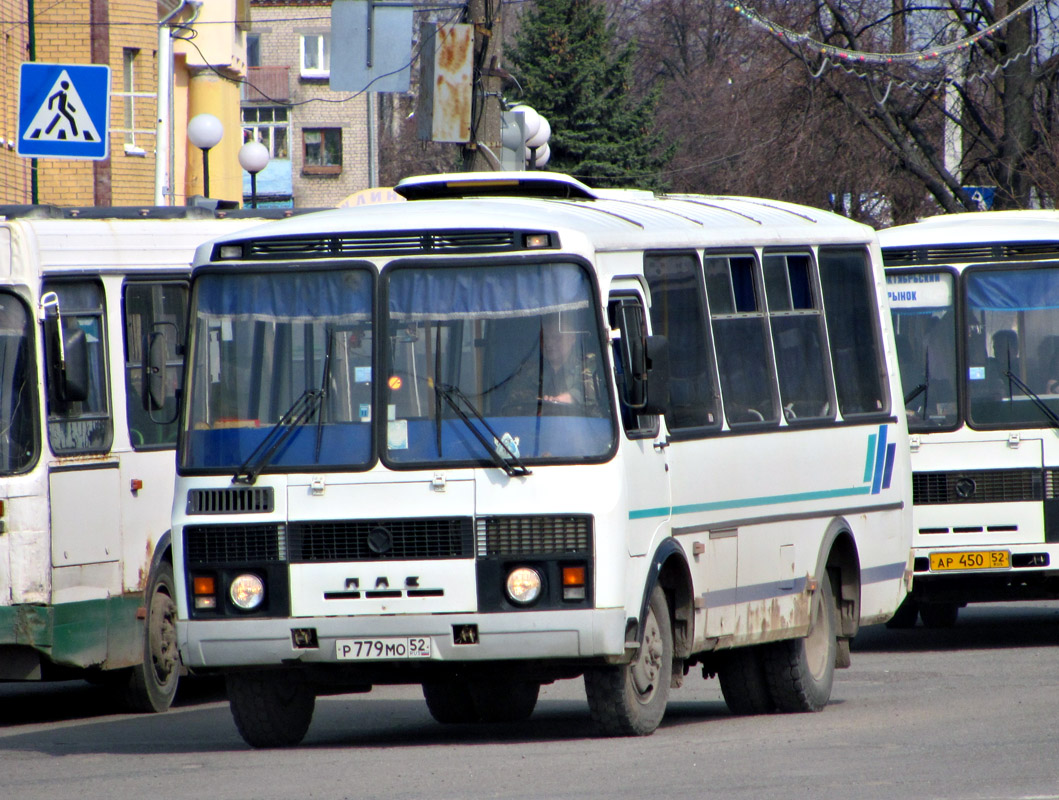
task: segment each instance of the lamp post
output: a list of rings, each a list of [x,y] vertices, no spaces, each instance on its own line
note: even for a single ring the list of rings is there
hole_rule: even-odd
[[[195,116],[189,121],[187,131],[188,138],[193,144],[202,150],[204,187],[204,197],[209,198],[209,184],[208,151],[219,143],[223,135],[223,126],[221,122],[216,116],[206,113],[202,113]]]
[[[238,155],[239,164],[250,174],[251,186],[251,207],[257,209],[256,175],[267,166],[269,159],[268,149],[261,143],[256,141],[248,141],[241,148]]]

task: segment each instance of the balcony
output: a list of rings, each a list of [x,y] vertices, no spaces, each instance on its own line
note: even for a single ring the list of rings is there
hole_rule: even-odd
[[[289,66],[257,66],[248,68],[247,81],[243,86],[243,102],[285,102],[290,99],[289,80]]]

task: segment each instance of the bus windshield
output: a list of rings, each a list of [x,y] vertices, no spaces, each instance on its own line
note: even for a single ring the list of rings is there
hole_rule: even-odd
[[[519,265],[437,268],[398,267],[388,272],[384,358],[387,429],[385,459],[395,465],[496,461],[515,462],[537,459],[590,460],[608,457],[614,445],[615,427],[601,344],[602,340],[590,277],[581,267],[568,263]]]
[[[1059,408],[1059,319],[1055,312],[1059,305],[1059,266],[1037,266],[1031,269],[975,269],[966,271],[966,318],[967,388],[969,400],[969,422],[973,425],[1016,427],[1041,427],[1053,424],[1048,408],[1054,414]]]
[[[306,272],[206,273],[197,278],[192,302],[187,415],[181,467],[196,469],[314,469],[324,465],[366,469],[372,460],[371,407],[373,368],[373,341],[371,321],[373,275],[368,269],[349,268]]]
[[[11,474],[25,471],[33,464],[37,451],[37,419],[33,388],[36,382],[31,331],[31,319],[23,303],[14,295],[0,290],[0,474]]]
[[[954,311],[954,279],[950,272],[931,271],[915,273],[905,272],[887,275],[888,294],[893,318],[906,412],[910,431],[955,426],[958,420],[957,407],[956,317]]]

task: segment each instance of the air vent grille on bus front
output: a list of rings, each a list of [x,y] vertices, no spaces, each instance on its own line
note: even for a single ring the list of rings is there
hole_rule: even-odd
[[[362,520],[314,521],[293,522],[289,524],[291,560],[297,562],[334,562],[368,560],[407,560],[469,558],[473,556],[473,539],[471,519],[462,517],[450,518],[421,518]]]
[[[223,525],[212,526],[190,525],[185,527],[184,534],[186,561],[191,564],[209,564],[214,565],[271,562],[283,561],[286,557],[286,545],[283,525],[272,523],[268,524]]]
[[[553,247],[557,246],[558,237],[555,233],[506,230],[453,230],[449,231],[429,231],[374,233],[348,233],[336,235],[295,236],[254,239],[241,242],[243,259],[316,259],[342,257],[400,256],[426,253],[453,254],[493,253],[526,249],[527,237],[545,235],[545,240],[537,238],[534,249],[541,249],[540,241],[547,241]],[[215,249],[214,258],[218,258],[219,250]]]
[[[477,552],[479,557],[502,555],[530,555],[558,553],[571,553],[592,554],[592,518],[588,516],[498,516],[478,518],[476,522]]]
[[[268,513],[274,511],[274,495],[272,487],[233,487],[229,488],[203,489],[192,489],[188,492],[186,510],[188,515],[207,514],[233,514]]]
[[[979,503],[1033,501],[1040,501],[1043,495],[1042,482],[1042,469],[1012,469],[1008,470],[976,470],[945,472],[917,472],[913,474],[913,503],[917,505],[956,503]]]
[[[993,243],[927,246],[919,247],[887,247],[882,250],[884,266],[889,267],[916,265],[1038,260],[1059,259],[1059,242],[1011,242],[1007,243]]]

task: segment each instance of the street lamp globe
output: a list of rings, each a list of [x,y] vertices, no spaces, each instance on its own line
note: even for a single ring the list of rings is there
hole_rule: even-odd
[[[268,149],[261,142],[255,141],[248,141],[241,148],[238,154],[238,160],[243,169],[252,174],[256,174],[266,167],[270,159]]]
[[[200,113],[192,118],[188,123],[187,134],[190,141],[196,146],[204,150],[208,150],[217,145],[223,136],[223,125],[217,117],[208,113]]]

